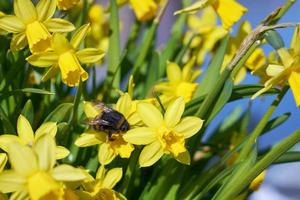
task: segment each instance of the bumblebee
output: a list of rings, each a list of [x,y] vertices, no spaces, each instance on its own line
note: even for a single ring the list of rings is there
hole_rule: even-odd
[[[107,106],[103,103],[98,101],[95,105],[95,107],[100,109],[101,113],[94,118],[89,120],[88,124],[92,126],[94,130],[106,132],[110,141],[113,141],[112,135],[115,133],[120,133],[128,131],[130,128],[130,126],[123,114]]]

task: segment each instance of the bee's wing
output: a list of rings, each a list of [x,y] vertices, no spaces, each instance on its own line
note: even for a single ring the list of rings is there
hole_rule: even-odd
[[[94,119],[89,119],[87,122],[88,124],[93,126],[94,125],[110,126],[112,125],[107,121],[100,118],[96,118]]]
[[[107,106],[102,102],[100,101],[94,101],[94,104],[95,108],[103,110],[105,112],[109,112],[113,111],[113,109]]]

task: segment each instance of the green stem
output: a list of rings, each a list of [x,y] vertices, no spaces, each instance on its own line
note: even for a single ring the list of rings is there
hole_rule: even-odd
[[[266,112],[263,117],[260,121],[259,123],[250,135],[250,136],[247,142],[243,148],[242,149],[236,162],[239,162],[247,158],[249,154],[252,150],[252,148],[256,140],[262,132],[264,129],[268,121],[286,93],[289,87],[287,86],[286,86],[282,89],[281,93],[279,93],[277,97],[273,102]]]
[[[299,129],[293,133],[273,148],[260,160],[255,164],[255,166],[250,169],[247,173],[240,177],[238,183],[236,183],[235,187],[230,188],[226,193],[221,199],[224,200],[233,199],[248,185],[261,173],[270,165],[282,155],[295,145],[297,143],[300,141],[300,129]]]
[[[79,86],[78,86],[74,100],[73,110],[72,114],[72,118],[71,121],[74,126],[76,126],[78,118],[78,108],[80,101],[82,93],[82,81],[80,80]]]

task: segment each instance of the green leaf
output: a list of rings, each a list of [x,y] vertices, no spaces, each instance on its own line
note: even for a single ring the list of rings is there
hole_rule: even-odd
[[[16,133],[16,131],[10,120],[7,115],[3,109],[1,105],[0,106],[0,119],[2,122],[3,127],[4,129],[4,133],[10,133],[8,134],[15,133]]]
[[[109,24],[110,32],[109,43],[108,56],[109,54],[108,61],[108,83],[110,83],[110,85],[112,80],[113,80],[113,84],[112,82],[113,87],[115,88],[119,88],[120,82],[120,72],[117,68],[120,62],[120,33],[119,26],[120,28],[119,21],[118,7],[116,1],[117,0],[110,0],[110,15]],[[113,76],[115,76],[114,81]]]
[[[62,103],[48,115],[44,121],[45,122],[51,121],[54,122],[59,122],[68,121],[70,117],[73,107],[73,103]]]
[[[284,113],[283,115],[276,117],[269,121],[266,125],[262,132],[262,134],[263,134],[272,130],[273,129],[274,129],[282,124],[290,117],[291,113]]]
[[[151,62],[152,63],[148,66],[147,71],[147,76],[145,85],[142,91],[144,98],[147,94],[147,92],[149,92],[155,83],[159,78],[159,63],[160,57],[158,53],[158,52],[155,51],[153,54]]]
[[[207,70],[204,75],[202,80],[199,84],[202,86],[200,88],[199,86],[194,95],[194,98],[196,98],[208,93],[214,86],[214,85],[220,77],[221,67],[225,56],[228,43],[229,39],[229,35],[228,33],[222,41],[221,44],[216,53],[213,57],[209,65]]]
[[[42,89],[32,88],[22,88],[24,89],[19,89],[3,93],[4,92],[0,92],[0,101],[10,96],[15,95],[19,93],[26,93],[39,94],[48,95],[52,95],[56,94]]]
[[[33,124],[34,115],[33,104],[32,106],[32,101],[29,99],[26,103],[23,109],[22,110],[21,114],[27,118],[27,120],[31,123],[29,124]]]
[[[300,160],[300,152],[298,151],[289,151],[291,152],[287,152],[285,153],[281,156],[275,161],[272,163],[275,164],[287,163],[292,162],[299,162]]]

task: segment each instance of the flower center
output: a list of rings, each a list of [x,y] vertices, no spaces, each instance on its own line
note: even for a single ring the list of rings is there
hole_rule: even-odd
[[[26,35],[28,42],[30,50],[32,53],[36,53],[43,52],[47,50],[51,47],[51,36],[49,32],[45,26],[41,23],[38,21],[34,21],[26,26]]]
[[[197,84],[195,83],[185,82],[181,82],[177,85],[176,90],[176,96],[182,96],[184,98],[185,102],[187,102],[191,100],[193,94],[197,87]]]
[[[60,54],[58,61],[58,64],[60,68],[62,76],[62,81],[66,84],[71,87],[79,85],[80,77],[82,81],[84,81],[88,78],[88,74],[81,66],[75,54],[72,50],[71,50],[64,53]]]
[[[55,200],[62,199],[63,197],[63,192],[62,185],[55,181],[48,173],[41,171],[39,171],[33,175],[28,178],[28,191],[30,196],[32,200],[44,200],[51,199]]]
[[[73,7],[77,5],[75,4],[78,4],[80,0],[58,0],[57,4],[58,4],[59,9],[63,10],[67,10],[72,8]]]
[[[134,148],[131,144],[126,142],[123,138],[121,133],[114,133],[116,134],[112,134],[112,140],[108,142],[110,146],[114,151],[115,153],[120,155],[120,157],[125,158],[129,158],[131,154],[131,153],[134,149]]]
[[[95,195],[93,198],[93,200],[115,200],[117,199],[115,194],[113,190],[106,188],[101,188]]]

